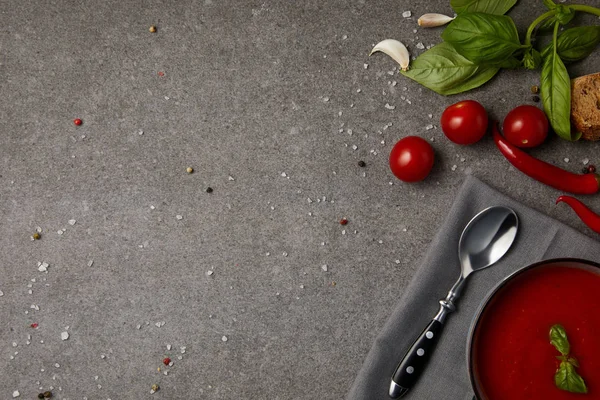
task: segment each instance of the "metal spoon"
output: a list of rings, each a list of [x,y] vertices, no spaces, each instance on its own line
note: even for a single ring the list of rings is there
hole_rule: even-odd
[[[485,209],[474,216],[464,229],[460,237],[458,253],[461,266],[461,275],[449,292],[445,299],[440,300],[440,308],[437,314],[412,345],[394,372],[389,389],[389,395],[392,399],[404,396],[415,383],[425,367],[436,345],[441,333],[446,316],[456,310],[455,302],[459,297],[466,280],[472,273],[490,266],[495,263],[504,256],[511,246],[516,236],[518,225],[518,218],[514,211],[506,207],[496,206]]]

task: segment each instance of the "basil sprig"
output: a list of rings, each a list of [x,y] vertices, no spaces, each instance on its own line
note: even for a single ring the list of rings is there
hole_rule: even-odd
[[[559,389],[575,393],[587,393],[587,387],[582,377],[576,372],[575,368],[580,366],[575,358],[570,357],[570,346],[565,329],[562,325],[556,324],[551,327],[549,335],[551,344],[562,354],[556,358],[561,361],[558,369],[555,374],[555,384]]]
[[[581,60],[593,52],[600,43],[600,26],[584,26],[564,30],[562,34],[558,34],[558,28],[571,22],[576,14],[580,12],[592,14],[600,17],[600,8],[577,4],[557,4],[552,0],[541,0],[549,10],[536,18],[528,28],[524,41],[520,41],[516,25],[510,17],[503,15],[515,5],[517,0],[450,0],[451,5],[458,15],[447,27],[441,35],[444,42],[419,55],[412,64],[411,69],[403,74],[444,96],[464,92],[480,86],[492,78],[502,68],[509,69],[523,67],[530,69],[541,68],[541,94],[545,111],[553,129],[562,138],[568,140],[578,140],[582,134],[571,132],[570,116],[571,88],[569,74],[564,64]],[[532,44],[533,35],[546,28],[553,28],[553,42],[542,50]]]

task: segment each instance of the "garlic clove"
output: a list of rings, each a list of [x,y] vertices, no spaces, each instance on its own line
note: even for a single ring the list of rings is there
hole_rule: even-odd
[[[408,51],[404,44],[396,40],[392,39],[387,39],[378,43],[372,50],[369,56],[376,52],[382,52],[388,55],[393,59],[400,64],[400,66],[403,71],[407,71],[409,68],[410,56]]]
[[[428,13],[421,16],[418,20],[418,25],[426,28],[442,26],[448,23],[454,19],[454,17],[450,17],[446,15],[442,14],[434,13]]]

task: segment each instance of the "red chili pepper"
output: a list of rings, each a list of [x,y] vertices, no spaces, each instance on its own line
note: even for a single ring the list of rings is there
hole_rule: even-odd
[[[510,163],[522,172],[536,180],[562,191],[577,194],[592,194],[600,191],[600,175],[594,173],[590,173],[581,175],[570,172],[533,157],[510,143],[499,133],[497,125],[493,123],[493,137],[496,144],[500,151]]]
[[[570,196],[562,195],[556,201],[556,205],[560,202],[564,202],[572,208],[582,221],[590,228],[597,233],[600,233],[600,215],[597,214],[589,208],[583,203],[577,199]]]

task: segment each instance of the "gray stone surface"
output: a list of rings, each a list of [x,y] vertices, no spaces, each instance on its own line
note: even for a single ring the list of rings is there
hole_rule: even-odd
[[[52,386],[58,399],[146,399],[154,382],[162,388],[153,398],[262,399],[339,399],[345,395],[378,332],[416,269],[466,174],[471,174],[522,202],[596,238],[565,205],[553,205],[559,192],[533,181],[508,166],[488,136],[475,146],[461,147],[447,141],[438,126],[444,107],[465,98],[480,100],[494,118],[502,118],[513,106],[531,102],[530,86],[538,82],[539,72],[505,71],[481,89],[451,97],[440,96],[397,74],[393,60],[384,55],[367,56],[373,44],[388,37],[403,40],[416,55],[416,43],[437,44],[441,30],[418,29],[415,18],[428,11],[452,13],[447,1],[367,1],[105,1],[101,2],[0,0],[0,217],[0,399],[10,399],[15,389],[27,400]],[[410,133],[432,139],[437,162],[426,182],[403,184],[390,173],[386,159],[394,142]],[[554,138],[532,153],[577,172],[585,157],[598,164],[599,143],[570,143]],[[512,12],[522,34],[529,22],[544,9],[540,1],[522,1]],[[569,69],[574,76],[598,71],[600,51]],[[588,196],[585,202],[600,211],[600,197]],[[30,240],[37,227],[42,227],[41,241]],[[37,262],[48,262],[48,273],[39,272]],[[175,362],[171,368],[161,365],[167,355]],[[73,124],[74,117],[84,120],[79,128]],[[400,16],[409,9],[413,18]]]

